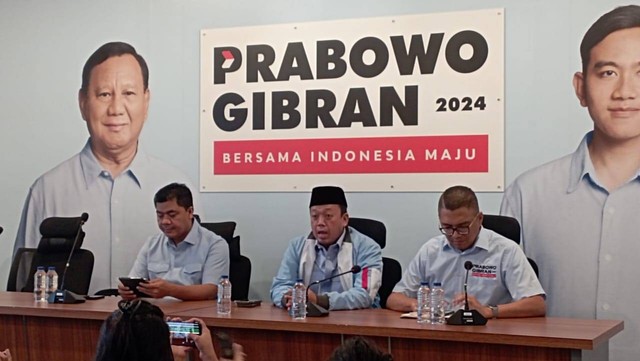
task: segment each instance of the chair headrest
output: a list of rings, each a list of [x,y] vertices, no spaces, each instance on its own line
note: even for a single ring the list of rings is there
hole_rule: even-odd
[[[70,252],[73,247],[77,232],[80,230],[75,249],[81,248],[85,234],[81,229],[82,224],[84,220],[82,217],[51,217],[44,220],[40,226],[40,231],[42,237],[38,245],[37,251],[41,253],[47,253]]]
[[[40,241],[37,248],[37,253],[69,253],[73,246],[75,238],[75,234],[73,237],[67,238],[63,238],[57,237],[47,238],[43,237]],[[78,236],[78,240],[76,244],[75,249],[80,249],[82,245],[85,234],[82,230]]]
[[[520,240],[521,227],[517,219],[507,216],[497,215],[483,214],[483,222],[482,227],[495,231],[503,236],[512,240],[519,244]]]
[[[40,225],[40,232],[43,237],[51,238],[51,237],[74,238],[79,228],[81,227],[82,219],[81,217],[52,217],[44,219]]]
[[[221,222],[206,222],[200,223],[203,227],[215,233],[229,242],[233,239],[236,226],[236,222],[232,221],[225,221]]]
[[[383,249],[386,245],[386,228],[384,224],[380,221],[364,218],[360,218],[350,217],[348,225],[352,227],[361,233],[369,237],[375,241]]]

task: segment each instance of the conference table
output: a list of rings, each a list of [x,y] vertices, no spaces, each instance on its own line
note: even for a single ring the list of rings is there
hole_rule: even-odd
[[[599,361],[608,359],[608,340],[623,330],[623,322],[614,320],[587,320],[549,317],[489,320],[485,326],[419,325],[415,319],[403,319],[398,312],[381,309],[345,311],[332,311],[327,317],[292,320],[286,312],[267,303],[254,308],[239,308],[234,306],[230,316],[217,315],[215,301],[197,301],[185,302],[165,299],[149,300],[160,307],[166,315],[186,319],[193,317],[201,318],[212,331],[222,330],[231,335],[235,342],[242,344],[249,360],[302,360],[307,361],[326,360],[333,350],[352,335],[362,335],[368,337],[393,354],[394,360],[467,360],[472,361],[579,360],[594,354]],[[39,361],[43,360],[86,361],[93,359],[102,321],[116,308],[120,297],[110,297],[78,304],[50,304],[34,302],[32,294],[27,293],[0,292],[0,349],[10,347],[15,361]]]

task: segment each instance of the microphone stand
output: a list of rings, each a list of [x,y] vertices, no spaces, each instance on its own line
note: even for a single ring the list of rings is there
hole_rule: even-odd
[[[48,303],[61,303],[66,304],[81,303],[85,302],[84,296],[79,295],[71,291],[64,289],[66,274],[69,267],[70,263],[72,257],[78,241],[82,232],[82,226],[88,218],[88,213],[83,213],[80,218],[78,229],[76,233],[72,248],[67,259],[60,286],[54,293],[50,294],[48,299]]]
[[[318,304],[307,301],[306,308],[307,306],[307,311],[306,315],[309,317],[323,317],[328,316],[329,310],[326,309]],[[334,278],[342,276],[348,274],[353,273],[357,274],[361,271],[361,267],[355,264],[350,270],[321,280],[315,281],[309,284],[305,290],[307,299],[308,299],[308,292],[311,286],[322,283],[326,281],[332,280]]]
[[[451,315],[446,321],[447,324],[452,325],[469,325],[473,326],[480,325],[484,325],[487,323],[487,319],[478,311],[469,309],[467,286],[469,272],[473,267],[473,263],[467,260],[464,265],[466,272],[465,280],[464,285],[464,292],[465,300],[464,309],[458,310]]]

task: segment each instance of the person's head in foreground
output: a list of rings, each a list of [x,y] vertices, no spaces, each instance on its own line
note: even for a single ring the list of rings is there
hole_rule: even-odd
[[[144,300],[137,299],[129,301],[122,300],[118,303],[118,307],[104,322],[101,328],[95,361],[161,361],[186,360],[191,350],[188,346],[171,346],[170,332],[163,313],[160,308]],[[193,339],[201,361],[219,361],[215,352],[210,332],[200,319],[191,319],[187,322],[197,322],[201,324],[202,335],[189,335]],[[242,346],[234,343],[232,346],[234,353],[233,361],[242,361],[246,359]]]
[[[383,351],[374,343],[370,340],[360,336],[357,336],[346,340],[343,345],[339,346],[330,357],[328,361],[392,361],[393,357],[389,354]]]
[[[104,322],[101,328],[95,361],[118,361],[122,360],[133,361],[155,360],[159,361],[172,361],[173,357],[170,342],[170,333],[164,318],[164,314],[160,308],[146,301],[139,300],[120,301],[117,308]]]

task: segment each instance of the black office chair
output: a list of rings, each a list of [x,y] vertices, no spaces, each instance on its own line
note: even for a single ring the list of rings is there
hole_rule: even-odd
[[[508,216],[483,214],[483,227],[492,230],[501,235],[514,241],[518,244],[520,244],[521,236],[521,228],[517,219]],[[538,267],[535,261],[527,256],[527,258],[536,275],[539,275]]]
[[[383,257],[383,268],[381,286],[378,292],[381,307],[386,308],[386,302],[394,287],[400,280],[402,276],[402,268],[399,262],[393,258]],[[349,221],[349,225],[361,233],[371,238],[384,249],[386,245],[386,228],[383,222],[371,219],[350,217]]]
[[[81,228],[81,222],[79,217],[68,218],[58,217],[52,217],[44,220],[40,226],[41,239],[35,252],[31,249],[22,249],[17,252],[14,261],[19,269],[21,264],[28,264],[29,253],[34,252],[26,280],[20,280],[25,284],[18,284],[17,272],[16,279],[13,283],[16,291],[33,292],[33,278],[38,266],[55,267],[59,275],[60,288],[64,279],[64,289],[80,295],[86,295],[89,289],[94,263],[94,256],[92,252],[81,248],[85,234]],[[73,253],[65,276],[66,263],[73,248]],[[10,271],[10,283],[12,275]]]
[[[232,300],[248,300],[248,297],[252,267],[250,259],[240,253],[240,236],[234,236],[236,226],[236,222],[229,221],[223,222],[201,222],[200,224],[205,228],[215,233],[223,238],[227,241],[229,248],[230,263],[229,272],[229,278],[232,285]],[[198,216],[196,219],[200,221]]]
[[[33,279],[29,279],[29,274],[32,267],[32,261],[36,251],[36,248],[19,248],[13,258],[10,269],[6,291],[13,292],[20,291],[29,283],[33,282]]]

